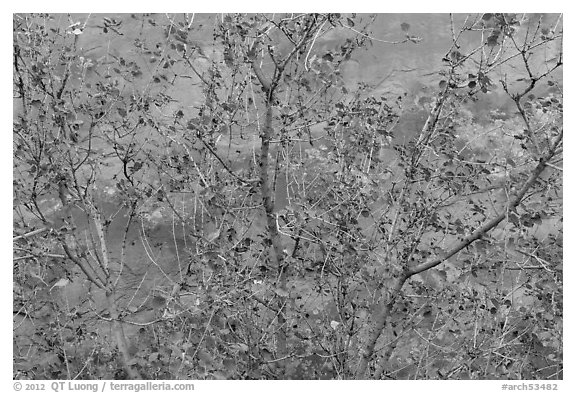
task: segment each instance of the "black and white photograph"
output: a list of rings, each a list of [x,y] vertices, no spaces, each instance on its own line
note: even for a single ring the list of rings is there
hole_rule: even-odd
[[[12,383],[28,390],[90,391],[91,381],[149,381],[141,391],[162,383],[179,383],[179,390],[194,391],[194,382],[221,380],[379,381],[379,391],[394,381],[499,381],[503,390],[553,390],[564,379],[563,300],[563,13],[379,13],[360,12],[68,13],[12,13]],[[43,389],[24,382],[48,380]]]

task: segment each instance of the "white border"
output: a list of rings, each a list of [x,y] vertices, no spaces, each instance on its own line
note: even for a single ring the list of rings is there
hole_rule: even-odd
[[[564,50],[568,71],[564,73],[564,104],[568,111],[564,114],[567,129],[566,146],[574,146],[574,105],[572,97],[574,78],[571,73],[573,64],[572,14],[567,12],[568,2],[520,1],[484,1],[480,2],[448,1],[350,1],[344,2],[303,0],[256,2],[226,0],[212,3],[193,0],[184,1],[156,2],[145,1],[129,2],[102,0],[96,2],[66,1],[49,2],[36,0],[23,2],[15,2],[8,0],[0,6],[4,12],[0,13],[3,32],[1,37],[5,55],[2,66],[3,120],[0,147],[2,194],[2,221],[0,238],[3,242],[0,274],[2,278],[0,295],[1,315],[6,315],[6,322],[1,325],[2,349],[0,387],[4,387],[3,391],[13,391],[11,346],[8,341],[12,334],[12,323],[8,321],[9,310],[12,306],[11,222],[11,189],[8,185],[12,180],[12,58],[12,13],[45,11],[54,12],[119,12],[183,11],[192,10],[196,12],[266,12],[307,11],[372,12],[389,13],[406,12],[429,13],[494,11],[517,12],[565,12],[564,26],[566,33]],[[231,390],[269,391],[280,387],[284,390],[351,389],[364,389],[370,391],[386,389],[393,391],[404,389],[429,392],[483,392],[500,391],[503,381],[383,381],[328,381],[324,382],[304,381],[286,381],[278,382],[248,381],[206,382],[198,381],[196,390],[224,391]],[[574,305],[570,304],[575,292],[571,284],[575,270],[574,251],[570,239],[576,239],[576,234],[573,229],[574,208],[569,201],[575,197],[572,178],[567,175],[565,179],[565,198],[568,202],[564,206],[566,244],[564,251],[564,302],[565,306],[564,323],[564,381],[557,381],[560,391],[567,391],[568,386],[576,387],[573,350],[574,346]],[[565,157],[566,174],[574,173],[574,160],[571,147],[567,147]],[[509,381],[518,385],[522,381]]]

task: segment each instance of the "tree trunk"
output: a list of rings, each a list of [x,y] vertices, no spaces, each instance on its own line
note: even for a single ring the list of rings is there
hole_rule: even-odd
[[[128,343],[124,333],[123,327],[121,322],[119,319],[119,314],[116,305],[116,300],[113,292],[107,292],[106,297],[108,304],[108,308],[112,322],[111,330],[122,358],[123,367],[130,379],[136,380],[137,379],[142,379],[142,377],[138,370],[134,369],[131,363],[131,356],[128,349]]]
[[[371,319],[372,319],[368,326],[368,331],[366,341],[360,355],[360,359],[354,377],[356,379],[365,379],[369,363],[374,353],[374,349],[378,339],[386,326],[387,320],[395,303],[397,298],[401,291],[404,284],[409,276],[407,275],[403,275],[397,279],[392,289],[388,293],[381,295],[381,300],[377,303]]]
[[[282,245],[281,237],[278,231],[276,218],[274,214],[274,203],[272,195],[273,191],[271,188],[268,171],[269,169],[269,152],[270,140],[273,134],[272,121],[273,111],[270,101],[267,106],[265,122],[261,137],[260,174],[262,200],[265,211],[268,231],[272,245],[270,255],[276,265],[278,274],[277,278],[276,287],[282,295],[286,293],[286,276],[284,270],[284,255]],[[287,355],[286,336],[285,299],[281,296],[278,301],[278,309],[279,311],[277,316],[278,326],[276,338],[277,342],[277,356],[282,357]]]

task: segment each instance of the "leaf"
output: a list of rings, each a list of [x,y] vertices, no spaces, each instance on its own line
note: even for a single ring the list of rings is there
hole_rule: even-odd
[[[485,13],[484,15],[483,13],[482,20],[487,21],[491,19],[492,19],[493,15],[493,13]]]
[[[486,45],[494,47],[493,46],[499,45],[498,44],[498,35],[490,35],[487,40]]]
[[[51,288],[50,290],[54,288],[55,287],[64,287],[69,284],[70,280],[67,278],[62,278],[56,282]]]
[[[447,83],[446,80],[443,80],[439,82],[439,87],[440,89],[444,89],[445,88]]]
[[[410,28],[410,24],[406,23],[407,22],[403,22],[402,24],[401,22],[401,27],[402,31],[407,32],[408,32]]]
[[[450,53],[451,60],[454,62],[458,62],[459,61],[464,57],[460,52],[455,50]]]
[[[137,163],[136,161],[131,169],[130,167],[130,170],[132,174],[138,171],[142,168],[143,164],[141,161],[137,161]]]
[[[167,299],[162,296],[156,295],[155,295],[150,302],[152,307],[156,309],[163,308],[165,305],[167,301]]]
[[[54,353],[49,353],[37,360],[36,361],[36,365],[46,366],[51,364],[54,365],[58,364],[59,362],[58,354]]]
[[[201,349],[197,352],[198,359],[200,360],[200,364],[201,364],[205,366],[211,366],[214,362],[214,358],[207,352]]]
[[[331,328],[334,330],[338,329],[337,328],[340,324],[339,322],[332,320],[330,323]]]
[[[220,235],[220,231],[218,228],[217,230],[207,235],[206,239],[208,242],[212,242],[216,240]]]
[[[354,27],[355,25],[354,21],[350,18],[347,18],[347,23],[349,27]]]
[[[155,353],[151,353],[148,359],[149,362],[153,362],[158,360],[159,358],[159,353],[157,352],[153,352]]]
[[[289,295],[288,291],[284,289],[280,288],[276,288],[274,291],[278,296],[283,297],[288,297]]]
[[[228,358],[226,359],[224,359],[222,363],[225,369],[229,371],[233,371],[236,367],[236,362],[234,359]]]
[[[230,348],[233,350],[245,353],[246,352],[247,352],[249,348],[246,344],[240,343],[235,343],[230,345]]]
[[[224,380],[228,379],[228,377],[224,372],[220,371],[216,371],[212,373],[213,377],[217,380]]]
[[[326,52],[326,54],[322,56],[322,60],[326,61],[331,62],[335,59],[334,58],[332,54],[328,52],[327,54]]]

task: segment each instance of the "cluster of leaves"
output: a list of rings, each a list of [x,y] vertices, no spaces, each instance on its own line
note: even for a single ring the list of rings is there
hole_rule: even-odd
[[[561,65],[561,56],[550,69],[541,71],[526,54],[560,38],[552,29],[537,25],[522,48],[518,43],[521,21],[514,15],[486,14],[465,22],[447,53],[437,87],[426,100],[430,114],[415,139],[400,144],[398,124],[407,110],[404,98],[390,95],[372,96],[366,83],[351,93],[341,69],[370,41],[368,27],[361,17],[332,14],[226,15],[216,18],[132,16],[121,21],[106,17],[96,27],[109,39],[134,49],[137,56],[106,50],[99,59],[86,56],[80,46],[87,24],[71,23],[68,29],[48,15],[15,15],[14,89],[22,108],[14,124],[15,232],[20,236],[40,225],[51,229],[34,241],[25,238],[15,256],[15,309],[25,309],[31,321],[42,321],[30,345],[17,340],[18,354],[32,345],[43,361],[33,362],[30,353],[15,363],[15,376],[25,378],[122,377],[215,379],[310,378],[559,378],[562,365],[561,229],[550,229],[541,246],[541,229],[561,215],[561,177],[552,161],[520,203],[510,206],[516,188],[528,179],[561,135],[562,99],[553,71]],[[518,117],[477,125],[469,109],[480,95],[497,90],[496,78],[518,110]],[[506,220],[497,231],[484,234],[434,270],[419,269],[426,261],[441,256],[503,210]],[[71,289],[84,277],[88,288],[73,308],[55,293]],[[479,48],[464,53],[459,38],[482,32]],[[518,58],[525,71],[514,84],[495,71],[516,69]],[[86,262],[90,261],[106,279],[103,286],[86,272]],[[118,350],[108,345],[103,326],[112,326]],[[399,28],[409,42],[418,42],[405,22]],[[549,96],[533,90],[541,80],[549,83]],[[146,27],[146,34],[130,35],[126,25]],[[388,314],[379,331],[371,328],[381,315]],[[337,36],[336,44],[322,45],[323,36]],[[273,249],[280,243],[283,249],[280,259]],[[212,35],[212,43],[205,45],[201,38]],[[269,156],[257,156],[266,144]],[[43,322],[47,309],[55,317]]]

